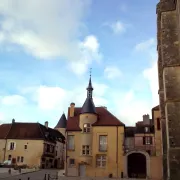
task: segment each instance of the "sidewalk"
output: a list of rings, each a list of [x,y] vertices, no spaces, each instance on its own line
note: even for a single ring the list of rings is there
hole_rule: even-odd
[[[36,168],[30,169],[21,169],[21,173],[20,174],[18,170],[14,170],[12,167],[11,172],[11,174],[8,173],[8,168],[3,168],[1,169],[0,167],[0,179],[8,178],[9,177],[16,176],[22,174],[30,173],[35,172],[40,170],[38,169],[34,169]]]

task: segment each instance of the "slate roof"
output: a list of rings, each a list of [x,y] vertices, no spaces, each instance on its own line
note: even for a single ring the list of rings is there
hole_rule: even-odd
[[[87,97],[82,107],[81,111],[82,115],[84,113],[89,113],[96,114],[96,110],[93,100],[92,95],[93,89],[91,79],[91,75],[90,77],[88,87],[86,88],[87,90]]]
[[[43,125],[39,123],[24,123],[14,122],[16,123],[8,124],[4,124],[0,125],[0,139],[18,139],[41,140],[51,141],[54,142],[61,139],[62,142],[64,142],[65,138],[60,132],[56,130],[51,128],[47,128]]]
[[[54,127],[57,128],[66,128],[67,122],[67,120],[65,114],[63,113],[56,126]]]
[[[107,108],[101,107],[97,107],[95,108],[97,113],[98,118],[97,122],[92,125],[93,126],[124,126],[124,124],[117,118],[106,109]],[[74,117],[71,117],[69,116],[70,112],[70,108],[68,108],[68,112],[67,129],[65,130],[70,131],[81,131],[81,129],[79,127],[79,116],[81,113],[81,109],[83,109],[79,107],[75,107],[75,110]]]
[[[89,113],[96,114],[97,113],[96,110],[93,100],[93,99],[87,97],[82,107],[81,111],[82,115],[84,113]]]

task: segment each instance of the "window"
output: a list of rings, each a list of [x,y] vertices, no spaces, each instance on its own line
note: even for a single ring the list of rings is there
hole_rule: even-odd
[[[21,162],[25,161],[24,160],[24,157],[21,156]]]
[[[157,130],[160,130],[161,129],[160,124],[160,118],[157,118]]]
[[[147,137],[143,137],[143,144],[146,145],[151,145],[152,143],[152,137],[150,136],[145,136]]]
[[[17,157],[17,162],[20,162],[20,156]]]
[[[16,143],[12,142],[11,141],[9,149],[12,150],[16,149],[15,148],[15,144]]]
[[[75,165],[75,159],[69,159],[69,162],[70,166]]]
[[[149,127],[145,127],[145,131],[146,133],[149,132]]]
[[[74,135],[68,135],[68,140],[67,138],[68,142],[68,150],[74,150]]]
[[[87,123],[83,125],[83,132],[87,133],[90,132],[91,129],[91,125],[88,123]]]
[[[100,168],[106,167],[106,155],[98,155],[96,158],[96,166],[98,167],[102,167]]]
[[[82,155],[89,155],[90,153],[90,146],[88,145],[83,145],[82,148]]]
[[[99,151],[107,151],[107,136],[105,135],[100,135],[99,138]]]
[[[24,149],[27,149],[27,145],[24,145]]]
[[[8,155],[8,160],[11,160],[12,156],[10,155]]]

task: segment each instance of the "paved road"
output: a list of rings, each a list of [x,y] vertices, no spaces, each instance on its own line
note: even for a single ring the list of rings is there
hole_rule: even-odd
[[[54,178],[51,179],[49,180],[55,180],[54,177],[55,177],[58,171],[56,170],[41,170],[36,172],[31,173],[23,174],[15,176],[4,178],[2,179],[7,180],[28,180],[28,178],[30,178],[29,180],[44,180],[45,174],[50,174],[50,176]],[[1,176],[0,179],[1,180]]]

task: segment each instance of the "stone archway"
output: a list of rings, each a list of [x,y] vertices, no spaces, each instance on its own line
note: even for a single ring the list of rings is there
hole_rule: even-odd
[[[130,171],[129,169],[128,166],[128,160],[128,158],[131,162],[130,161],[129,163],[131,163],[131,167],[132,169],[132,161],[134,157],[134,160],[138,158],[141,158],[141,163],[145,163],[145,165],[146,171],[145,169],[141,169],[139,172],[139,174],[144,172],[149,179],[150,175],[150,157],[148,153],[143,151],[131,151],[127,153],[126,154],[124,157],[124,174],[125,178],[129,178],[127,177],[131,178],[131,174],[129,177],[128,171]],[[140,162],[135,162],[133,163],[137,165]],[[135,170],[134,171],[138,171],[138,168]],[[131,171],[132,172],[133,172],[133,170]],[[142,165],[143,167],[143,164]]]

